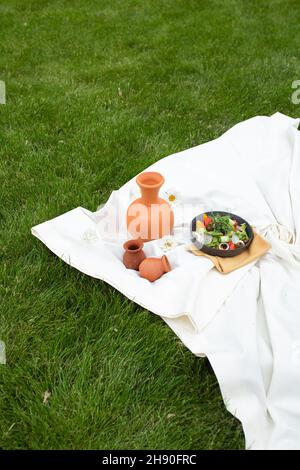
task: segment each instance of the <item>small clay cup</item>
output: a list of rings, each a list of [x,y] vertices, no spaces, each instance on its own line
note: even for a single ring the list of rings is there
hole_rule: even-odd
[[[143,243],[141,239],[140,238],[138,239],[134,239],[126,241],[123,246],[125,252],[123,256],[123,262],[126,268],[129,269],[138,270],[139,268],[140,263],[146,258],[146,256],[143,250]]]
[[[152,282],[158,279],[164,274],[172,270],[168,259],[165,255],[160,258],[147,258],[140,263],[139,270],[140,276]]]

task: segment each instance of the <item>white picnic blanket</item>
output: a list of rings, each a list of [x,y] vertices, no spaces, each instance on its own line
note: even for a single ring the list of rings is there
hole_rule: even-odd
[[[125,225],[125,214],[129,203],[137,197],[138,191],[134,178],[113,194],[102,209],[94,213],[79,207],[54,219],[33,227],[32,231],[49,249],[66,262],[87,275],[104,280],[135,302],[163,318],[191,351],[198,356],[207,356],[216,374],[227,409],[242,422],[247,449],[300,449],[300,246],[299,242],[300,220],[300,133],[297,129],[299,121],[277,113],[270,117],[255,117],[237,125],[216,140],[164,158],[148,168],[162,173],[166,180],[164,188],[177,191],[177,202],[174,207],[175,219],[174,235],[179,244],[166,253],[173,269],[153,284],[139,277],[137,272],[125,268],[122,263],[122,242],[128,238]],[[185,245],[189,240],[189,225],[192,218],[205,210],[228,210],[242,216],[270,241],[273,249],[258,261],[230,274],[222,275],[214,269],[210,260],[186,252]],[[162,256],[162,240],[145,244],[146,255]]]

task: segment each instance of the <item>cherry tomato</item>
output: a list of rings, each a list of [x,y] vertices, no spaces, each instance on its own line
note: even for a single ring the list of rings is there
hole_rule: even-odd
[[[203,220],[205,227],[206,227],[210,224],[212,223],[212,219],[208,216],[206,215],[208,214],[204,214],[203,219]]]

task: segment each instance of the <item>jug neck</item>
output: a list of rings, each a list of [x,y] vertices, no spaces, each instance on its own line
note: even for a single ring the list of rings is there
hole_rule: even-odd
[[[136,181],[141,190],[142,200],[144,204],[148,205],[157,203],[159,191],[164,182],[164,177],[160,173],[156,172],[145,172],[137,176]]]

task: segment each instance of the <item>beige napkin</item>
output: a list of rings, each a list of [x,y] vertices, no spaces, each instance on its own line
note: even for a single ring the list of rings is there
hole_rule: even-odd
[[[249,248],[240,254],[234,257],[224,258],[216,256],[212,256],[204,253],[197,249],[194,245],[190,245],[187,249],[197,256],[204,256],[210,259],[214,264],[216,268],[220,273],[225,274],[229,273],[244,266],[260,257],[266,253],[272,246],[262,237],[254,231],[254,238]]]

